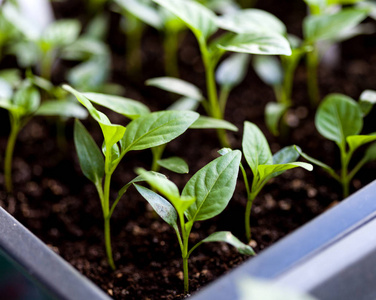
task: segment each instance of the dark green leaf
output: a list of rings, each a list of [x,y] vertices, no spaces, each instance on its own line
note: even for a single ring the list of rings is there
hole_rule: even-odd
[[[279,125],[281,120],[288,109],[290,107],[287,105],[282,103],[272,102],[268,102],[265,108],[265,122],[269,130],[273,135],[278,136],[279,134]]]
[[[233,54],[222,62],[217,69],[216,74],[216,79],[218,83],[222,86],[224,86],[232,88],[240,84],[244,79],[246,75],[248,68],[248,64],[250,59],[249,55],[242,53]]]
[[[95,184],[99,184],[104,175],[104,159],[98,147],[93,139],[83,125],[76,119],[74,129],[74,140],[81,168],[85,176]]]
[[[372,108],[376,103],[376,91],[372,90],[364,90],[361,95],[358,103],[363,113],[363,116],[367,115],[371,110]]]

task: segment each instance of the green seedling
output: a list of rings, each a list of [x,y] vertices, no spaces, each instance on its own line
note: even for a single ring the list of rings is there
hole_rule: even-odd
[[[75,96],[82,105],[86,107],[90,114],[99,125],[103,134],[104,140],[101,152],[90,135],[82,124],[78,121],[76,121],[74,132],[74,138],[77,152],[81,168],[85,176],[94,183],[98,193],[103,211],[104,221],[104,235],[106,251],[109,265],[112,269],[116,269],[112,254],[110,228],[110,220],[114,210],[122,197],[132,182],[126,184],[118,193],[118,197],[110,204],[110,195],[111,179],[114,172],[125,155],[130,151],[149,149],[169,142],[185,132],[190,125],[200,116],[196,112],[182,111],[167,111],[152,113],[140,116],[140,109],[141,111],[145,108],[135,101],[111,101],[117,97],[106,100],[112,104],[112,109],[121,113],[126,114],[130,117],[139,116],[131,121],[126,127],[121,125],[112,124],[106,115],[96,109],[88,98],[83,94],[64,84],[64,88]]]
[[[38,65],[39,73],[43,78],[50,80],[52,68],[56,58],[60,56],[61,51],[67,46],[71,44],[77,39],[81,29],[80,24],[78,20],[58,20],[48,25],[41,33],[36,26],[24,18],[16,6],[11,3],[6,3],[2,8],[2,12],[4,16],[24,37],[16,43],[10,48],[10,52],[16,54],[19,64],[23,67],[28,67]]]
[[[281,174],[285,171],[293,168],[300,167],[310,171],[313,169],[312,165],[302,162],[296,162],[300,154],[294,149],[294,146],[289,146],[282,149],[273,155],[272,154],[266,138],[259,128],[253,123],[246,121],[244,124],[244,128],[242,144],[243,154],[253,174],[252,184],[250,185],[244,166],[240,163],[240,167],[245,183],[247,194],[247,202],[245,214],[245,229],[247,241],[251,241],[250,215],[253,203],[255,199],[267,182],[271,179]],[[221,154],[225,154],[232,151],[231,149],[225,148],[220,151]]]
[[[35,116],[61,116],[68,117],[85,118],[87,114],[79,105],[68,101],[61,101],[51,100],[41,103],[41,99],[39,91],[32,83],[30,79],[26,79],[19,84],[15,91],[12,82],[6,81],[15,77],[10,73],[4,74],[9,76],[0,78],[0,85],[2,91],[0,95],[0,107],[8,110],[10,120],[11,130],[5,154],[4,167],[5,185],[7,192],[12,193],[12,161],[14,149],[17,137],[22,128]]]
[[[212,234],[189,249],[189,236],[195,222],[210,219],[218,215],[225,209],[233,194],[236,185],[238,173],[238,168],[241,158],[241,152],[236,150],[216,159],[195,173],[185,186],[181,194],[175,184],[169,180],[143,170],[138,170],[138,173],[150,184],[152,188],[159,192],[163,197],[147,188],[135,184],[136,188],[140,193],[150,204],[162,219],[172,226],[176,233],[180,246],[183,262],[184,286],[184,292],[188,293],[189,289],[188,268],[188,260],[192,252],[200,245],[207,242],[226,242],[237,248],[240,253],[253,256],[254,252],[251,247],[242,243],[229,232],[217,232]]]
[[[304,153],[299,149],[297,149],[300,154],[310,162],[319,166],[342,185],[343,197],[349,196],[349,184],[357,172],[368,162],[376,159],[376,143],[374,143],[366,149],[363,156],[350,172],[349,169],[349,164],[355,151],[365,144],[372,142],[376,140],[376,133],[372,133],[367,135],[360,135],[363,125],[363,117],[369,112],[371,108],[376,102],[376,92],[372,91],[367,91],[361,95],[359,103],[347,96],[340,94],[331,94],[324,98],[317,111],[315,119],[315,125],[320,134],[326,138],[336,143],[340,151],[341,170],[339,176],[335,170],[326,164]]]
[[[132,120],[151,113],[147,106],[138,101],[127,98],[116,96],[89,92],[91,93],[83,93],[88,99],[98,105],[108,108]],[[151,147],[153,157],[151,169],[153,171],[158,171],[162,167],[177,173],[188,173],[188,166],[180,157],[173,157],[162,159],[163,153],[166,147],[166,143],[155,147]],[[202,116],[201,116],[193,123],[188,127],[192,129],[218,129],[218,128],[237,131],[237,127],[226,121]],[[166,110],[175,111],[181,111],[194,110],[197,101],[191,98],[183,97],[168,108]],[[177,79],[175,79],[173,87],[177,90],[188,95],[194,96],[193,90],[187,90],[187,86],[182,83]],[[171,83],[169,80],[166,84]]]
[[[333,44],[347,39],[355,35],[364,33],[362,29],[358,26],[367,16],[369,8],[347,7],[333,13],[333,5],[343,5],[352,4],[362,1],[356,0],[304,0],[307,4],[311,14],[304,19],[303,27],[304,45],[311,48],[307,53],[306,57],[307,77],[307,84],[309,97],[312,105],[317,106],[320,100],[320,94],[317,75],[320,58],[323,51],[320,51],[320,43]]]
[[[264,29],[269,27],[268,20],[260,23],[260,19],[255,21],[251,19],[241,20],[238,17],[237,12],[225,18],[216,16],[214,12],[202,5],[194,1],[158,0],[153,0],[183,21],[196,37],[201,53],[202,60],[205,68],[206,77],[207,100],[203,104],[209,116],[218,119],[224,119],[224,114],[221,109],[218,97],[215,79],[215,69],[222,55],[228,51],[235,52],[253,54],[276,55],[291,55],[291,50],[288,41],[277,31],[265,31]],[[228,146],[229,144],[224,130],[218,130],[219,139],[222,145]],[[210,39],[213,34],[217,32],[219,28],[230,31],[212,40]],[[252,32],[243,33],[244,28],[253,28]]]

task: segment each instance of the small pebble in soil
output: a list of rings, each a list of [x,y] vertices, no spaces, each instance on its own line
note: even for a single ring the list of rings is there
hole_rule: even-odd
[[[249,240],[251,241],[247,244],[251,247],[254,248],[258,247],[256,246],[258,245],[256,241],[252,239],[253,240]]]
[[[176,273],[176,276],[181,280],[183,280],[183,272],[182,271],[178,271],[180,272]]]
[[[313,188],[314,187],[309,187],[307,191],[307,194],[309,198],[313,198],[316,197],[318,192],[317,189]]]
[[[280,200],[278,203],[279,206],[281,210],[283,210],[287,211],[291,209],[291,203],[288,202],[283,200]]]

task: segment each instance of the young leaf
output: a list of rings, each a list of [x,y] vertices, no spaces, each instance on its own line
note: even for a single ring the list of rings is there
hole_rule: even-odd
[[[116,3],[123,9],[134,16],[139,19],[146,24],[153,27],[157,29],[163,29],[163,20],[158,12],[153,6],[149,5],[143,1],[137,0],[115,0]]]
[[[216,232],[212,234],[203,240],[201,241],[204,242],[225,242],[235,247],[241,254],[250,255],[255,255],[255,253],[253,249],[249,246],[243,243],[232,234],[231,232],[227,231],[223,231],[219,232]]]
[[[281,35],[273,33],[265,32],[259,33],[252,33],[235,35],[234,37],[221,44],[218,45],[219,48],[229,51],[236,52],[253,54],[268,55],[291,55],[291,50],[290,45],[286,38]]]
[[[300,149],[299,147],[293,145],[291,146],[287,146],[283,148],[277,152],[273,155],[273,164],[284,164],[292,162],[294,162],[298,159],[300,155],[299,154],[295,148],[296,147]]]
[[[350,151],[354,151],[359,147],[367,143],[369,143],[376,140],[376,133],[372,133],[374,134],[366,135],[362,135],[348,136],[347,139],[346,139],[349,146]]]
[[[318,109],[316,114],[315,121],[316,128],[320,133],[322,135],[328,139],[333,141],[340,145],[345,145],[346,138],[351,135],[358,135],[363,126],[363,122],[362,113],[359,107],[355,101],[349,97],[339,94],[330,94],[323,100]]]
[[[261,32],[265,32],[278,33],[282,35],[286,34],[286,28],[284,24],[278,18],[271,14],[263,10],[257,9],[245,9],[238,11],[219,17],[217,22],[218,26],[224,29],[235,32],[239,34],[248,33]]]
[[[244,124],[244,128],[242,144],[243,153],[246,160],[252,171],[254,176],[258,175],[257,174],[259,165],[269,165],[273,162],[271,151],[269,147],[268,143],[264,135],[258,127],[254,124],[250,122],[246,121]]]
[[[196,199],[195,203],[190,206],[186,213],[186,215],[189,221],[196,221],[209,219],[217,215],[223,211],[232,197],[235,187],[238,175],[241,153],[239,150],[235,150],[227,154],[216,159],[205,166],[192,176],[182,191],[182,196],[189,197],[195,197]]]
[[[366,116],[371,110],[374,104],[375,106],[376,102],[376,91],[370,90],[364,90],[360,96],[360,98],[358,104],[360,107],[363,113],[363,116]]]
[[[216,79],[218,83],[222,86],[230,87],[231,88],[236,86],[242,82],[247,72],[248,67],[248,63],[250,59],[249,55],[242,53],[235,53],[222,62],[218,67],[216,73]]]
[[[174,199],[176,199],[180,198],[180,194],[178,189],[176,185],[171,181],[166,178],[159,176],[152,172],[149,172],[139,167],[136,171],[137,174],[141,175],[144,179],[146,181],[155,189],[166,197],[171,201]]]
[[[42,39],[42,46],[51,47],[63,46],[68,45],[74,42],[78,37],[81,27],[79,21],[73,19],[69,20],[58,20],[54,22],[46,28],[45,32],[43,32]]]
[[[349,30],[351,28],[357,25],[366,18],[367,14],[367,10],[350,8],[346,8],[335,14],[327,15],[323,14],[319,15],[312,15],[307,17],[304,21],[303,28],[305,39],[311,42],[336,38],[337,35],[343,31]]]
[[[95,184],[99,184],[104,176],[104,159],[98,147],[95,142],[91,136],[85,128],[80,121],[76,120],[74,128],[74,140],[81,168],[85,176]]]
[[[280,61],[276,57],[272,56],[266,56],[255,56],[253,59],[253,65],[254,69],[259,77],[267,84],[273,86],[282,84],[284,76],[282,67]]]
[[[85,119],[88,115],[87,111],[80,105],[70,101],[51,100],[43,102],[36,112],[36,115],[49,116],[60,116],[69,118],[74,117],[72,118]]]
[[[176,173],[183,174],[189,173],[189,168],[187,164],[182,158],[178,157],[169,157],[171,158],[161,159],[157,161],[158,165],[159,165],[164,168],[174,172]]]
[[[22,114],[31,114],[35,112],[38,108],[40,104],[40,95],[37,89],[36,89],[30,85],[26,84],[16,91],[13,98],[13,103],[14,105],[22,110]]]
[[[199,117],[198,113],[187,111],[163,111],[161,112],[157,112],[146,115],[134,120],[128,124],[126,132],[120,142],[121,144],[122,151],[141,150],[164,144],[169,142],[186,131],[193,122]]]
[[[374,143],[368,147],[365,153],[365,156],[364,157],[368,160],[366,161],[371,161],[376,160],[376,143]]]
[[[200,116],[190,127],[192,129],[224,129],[232,131],[238,131],[237,127],[231,123],[227,121],[204,116]]]
[[[99,124],[101,128],[105,141],[107,149],[110,149],[116,143],[124,136],[125,129],[126,128],[120,125],[112,124],[106,115],[99,111],[95,109],[95,108],[87,98],[81,93],[77,91],[71,87],[67,85],[63,85],[63,88],[74,95],[80,103],[86,107],[91,115]]]
[[[301,167],[309,171],[313,171],[313,166],[310,164],[302,162],[293,162],[289,163],[282,164],[264,165],[260,165],[258,166],[258,170],[259,176],[261,181],[269,177],[275,177],[287,170],[298,167]]]
[[[201,35],[205,40],[214,33],[218,29],[216,23],[216,15],[210,10],[204,6],[196,2],[189,0],[184,1],[168,0],[152,0],[174,14],[178,17],[190,28],[197,38],[197,39],[201,39]]]
[[[199,88],[192,84],[186,81],[177,78],[169,77],[159,77],[150,79],[145,82],[147,86],[153,86],[169,92],[175,93],[193,99],[202,100],[203,96]]]
[[[186,97],[182,97],[176,101],[165,110],[177,110],[181,111],[186,110],[196,111],[200,104],[200,100],[195,99]]]
[[[147,106],[142,103],[138,101],[123,97],[98,93],[83,93],[83,95],[93,102],[97,104],[110,109],[118,113],[123,115],[132,120],[137,118],[142,115],[145,115],[151,113]]]
[[[177,228],[177,214],[175,208],[164,198],[151,190],[139,185],[135,184],[134,185],[137,190],[148,202],[153,208],[158,215],[167,223],[175,228]]]

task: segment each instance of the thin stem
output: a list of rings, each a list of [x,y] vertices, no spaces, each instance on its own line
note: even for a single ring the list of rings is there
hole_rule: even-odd
[[[229,95],[229,94],[231,90],[230,86],[226,86],[226,85],[221,87],[219,99],[219,104],[222,116],[224,116],[225,112],[225,109]]]
[[[159,163],[158,165],[158,160],[160,160],[166,147],[166,144],[165,144],[151,148],[152,154],[152,162],[151,171],[158,172],[160,168]]]
[[[318,51],[315,46],[312,51],[307,53],[306,61],[307,67],[307,85],[309,98],[312,106],[315,107],[317,106],[320,100],[320,94],[318,80],[318,72],[319,60]]]
[[[103,203],[104,225],[104,229],[105,245],[108,262],[111,269],[116,270],[115,266],[112,253],[111,241],[110,226],[110,209],[109,205],[110,187],[111,177],[112,173],[106,173],[104,185]]]
[[[133,22],[135,23],[129,26],[133,26],[132,30],[126,31],[126,60],[129,65],[128,75],[140,75],[142,67],[142,39],[144,28],[143,24],[129,14],[126,15],[127,22]]]
[[[357,172],[362,168],[364,164],[368,162],[368,161],[367,157],[364,157],[352,170],[348,175],[347,178],[349,182],[350,182]]]
[[[42,77],[45,79],[50,81],[51,80],[51,76],[52,68],[54,57],[53,50],[48,50],[43,53],[43,54],[41,62],[40,73],[41,77]]]
[[[246,238],[248,242],[251,240],[251,233],[250,218],[252,206],[253,202],[256,197],[256,194],[252,193],[249,193],[247,197],[247,202],[245,214],[245,226]]]
[[[178,59],[179,37],[179,32],[173,29],[169,30],[167,30],[166,34],[165,34],[163,43],[164,49],[164,53],[165,71],[168,76],[177,77],[179,77]]]
[[[11,116],[10,115],[11,121],[11,130],[6,149],[4,167],[5,186],[8,193],[12,193],[12,162],[14,150],[15,145],[18,134],[21,128],[21,126],[18,119]]]
[[[349,193],[349,189],[348,170],[348,166],[350,158],[350,155],[347,154],[345,149],[344,147],[340,147],[341,157],[341,177],[340,175],[343,192],[343,198],[344,198],[348,197]]]

